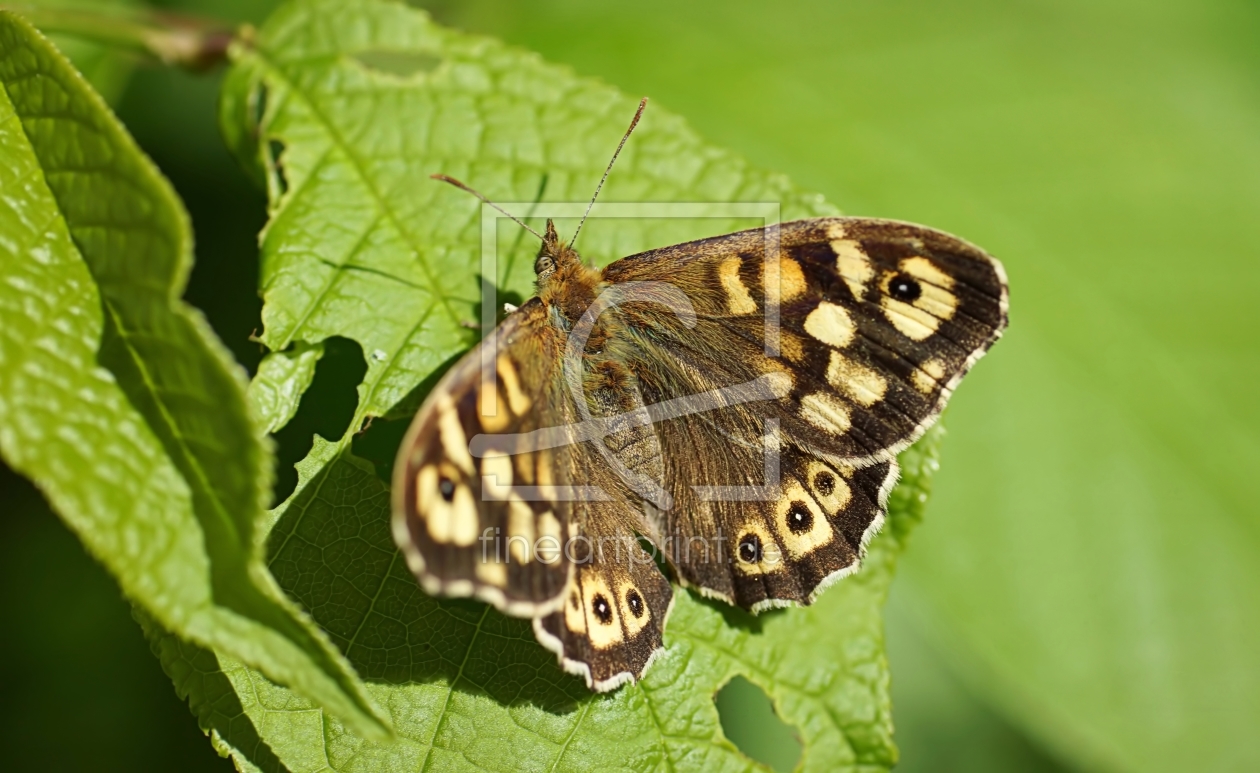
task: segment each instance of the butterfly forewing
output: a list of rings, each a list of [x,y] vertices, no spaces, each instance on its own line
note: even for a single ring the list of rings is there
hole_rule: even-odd
[[[583,381],[586,412],[579,411],[561,369],[562,338],[546,324],[545,308],[535,298],[510,315],[492,336],[463,358],[435,387],[401,446],[394,485],[394,535],[425,590],[438,596],[475,596],[512,615],[535,618],[536,638],[557,654],[566,670],[583,675],[591,689],[606,690],[639,676],[662,646],[662,633],[672,600],[671,585],[639,542],[639,534],[656,536],[645,521],[632,482],[639,476],[660,485],[660,453],[652,427],[611,422],[599,450],[592,443],[572,441],[572,433],[586,418],[616,417],[643,405],[632,374],[606,358],[590,364],[591,376]],[[609,464],[621,464],[629,482]]]
[[[919,437],[939,414],[957,381],[996,339],[1006,323],[1006,283],[1000,264],[977,248],[941,232],[904,223],[856,218],[827,218],[786,223],[777,229],[777,255],[766,258],[776,239],[768,230],[746,231],[632,256],[608,266],[603,275],[616,284],[664,277],[684,290],[698,314],[695,326],[642,308],[628,309],[628,321],[636,338],[654,344],[647,360],[666,352],[709,381],[734,382],[771,371],[790,374],[792,390],[773,412],[789,439],[838,459],[889,459]],[[766,287],[778,318],[767,326]],[[778,356],[766,356],[768,339]]]
[[[570,536],[571,503],[542,495],[567,482],[582,446],[565,446],[514,453],[508,442],[470,449],[472,439],[491,433],[507,438],[563,422],[570,407],[563,393],[553,390],[555,379],[551,369],[559,355],[545,356],[554,342],[545,324],[545,312],[535,300],[507,320],[496,333],[467,355],[439,382],[417,416],[401,448],[393,485],[395,537],[428,593],[452,596],[475,596],[519,617],[542,614],[559,607],[574,570],[563,549]],[[488,348],[490,368],[482,368]]]

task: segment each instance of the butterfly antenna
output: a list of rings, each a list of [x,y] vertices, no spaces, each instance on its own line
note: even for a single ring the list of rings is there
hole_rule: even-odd
[[[541,240],[545,241],[544,237],[524,222],[479,192],[458,180],[445,174],[431,174],[431,179],[443,181],[471,194],[509,218]]]
[[[584,223],[590,213],[603,185],[607,179],[618,156],[640,119],[649,100],[645,97],[641,101],[635,114],[628,128],[622,138],[607,167],[599,183],[584,215],[571,241],[569,246],[573,247]]]

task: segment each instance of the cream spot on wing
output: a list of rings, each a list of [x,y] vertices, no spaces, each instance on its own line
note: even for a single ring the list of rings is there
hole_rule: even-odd
[[[953,318],[958,306],[958,298],[952,291],[954,280],[925,258],[918,256],[904,259],[899,264],[899,273],[886,272],[882,282],[883,295],[881,305],[884,314],[898,330],[913,340],[924,340],[938,330],[942,322]],[[888,293],[889,284],[900,274],[904,274],[918,281],[920,295],[911,302],[894,299]]]
[[[476,540],[479,523],[479,515],[471,492],[468,487],[453,477],[454,470],[440,472],[431,465],[423,468],[417,477],[417,498],[426,507],[421,512],[430,536],[436,543],[463,546],[472,545]],[[451,489],[450,501],[440,493],[443,476],[449,482]],[[428,494],[419,486],[427,486]]]
[[[843,348],[849,345],[855,336],[856,330],[853,320],[844,308],[823,300],[805,319],[804,328],[807,333],[820,342],[836,348]]]
[[[777,541],[772,537],[759,517],[755,517],[749,519],[736,530],[732,550],[733,557],[732,564],[736,570],[743,574],[752,576],[766,574],[782,569],[784,565],[782,553]],[[756,544],[757,560],[749,561],[745,547],[750,544]]]
[[[851,419],[848,407],[834,396],[823,393],[812,393],[801,398],[801,414],[805,420],[824,431],[842,434],[851,427]]]
[[[554,456],[550,449],[539,449],[535,456],[535,465],[537,486],[542,489],[541,493],[545,496],[550,496],[550,489],[555,485],[554,476]]]
[[[769,261],[764,264],[764,282],[767,298],[778,303],[792,300],[804,294],[807,288],[803,271],[799,263],[792,258],[781,255],[777,260]]]
[[[423,516],[431,510],[433,497],[438,496],[438,481],[439,475],[435,465],[426,465],[417,472],[415,478],[415,505],[418,513]]]
[[[479,515],[471,492],[468,486],[460,484],[456,486],[456,492],[454,501],[451,506],[452,516],[451,542],[458,546],[466,547],[474,544],[478,535],[478,529],[480,522]]]
[[[952,290],[954,286],[953,278],[940,269],[927,258],[919,256],[902,259],[899,264],[900,270],[926,283],[934,285],[941,289]]]
[[[940,321],[926,312],[909,304],[884,296],[881,302],[881,306],[885,316],[894,326],[898,330],[912,340],[921,341],[931,336],[939,326]]]
[[[498,454],[488,455],[482,458],[481,466],[483,499],[501,501],[508,499],[513,483],[513,462],[511,456]]]
[[[536,538],[535,527],[535,516],[531,507],[518,496],[513,495],[508,501],[507,549],[510,556],[519,563],[526,563],[532,560],[534,543]]]
[[[534,551],[537,559],[545,564],[554,564],[561,559],[563,544],[563,535],[561,523],[551,511],[547,511],[538,516],[537,527],[539,534],[536,540]]]
[[[488,433],[499,433],[508,427],[512,418],[502,397],[488,378],[482,384],[478,394],[478,411],[481,427]]]
[[[474,474],[473,458],[469,452],[467,440],[457,411],[449,395],[444,393],[439,398],[435,406],[438,416],[438,430],[444,452],[449,459],[469,476]]]
[[[488,556],[482,561],[480,555],[475,564],[476,577],[482,582],[500,588],[505,587],[507,583],[507,565],[498,560],[497,556]]]
[[[806,474],[809,488],[814,497],[828,514],[833,516],[846,506],[851,499],[852,493],[850,486],[841,474],[819,461],[815,460],[808,465]]]
[[[631,580],[625,578],[618,586],[618,604],[621,617],[629,637],[634,637],[651,622],[651,614],[645,598]]]
[[[729,257],[720,264],[719,271],[719,276],[722,286],[726,293],[729,311],[733,314],[740,315],[756,313],[757,307],[739,274],[741,259],[737,257]]]
[[[566,628],[572,632],[579,634],[583,634],[587,631],[584,603],[579,589],[576,583],[569,589],[569,596],[564,608],[564,616]]]
[[[541,514],[538,519],[540,533],[544,536],[550,536],[557,540],[563,539],[563,532],[561,524],[552,511],[548,510]]]
[[[623,641],[624,637],[620,621],[616,598],[602,577],[588,570],[581,576],[582,594],[585,603],[587,631],[590,642],[597,649],[606,649]]]
[[[934,358],[926,361],[911,373],[912,380],[916,388],[925,394],[930,394],[940,385],[945,373],[944,363],[940,360]]]
[[[948,320],[953,317],[957,309],[959,301],[953,290],[955,284],[954,279],[924,257],[913,257],[901,260],[900,267],[903,272],[922,281],[922,296],[914,302],[915,306],[924,310],[942,320]]]
[[[851,359],[836,351],[831,351],[826,377],[829,383],[861,405],[869,407],[884,398],[888,385],[887,381],[877,372]]]
[[[500,354],[496,361],[496,369],[512,413],[518,416],[524,415],[528,410],[532,402],[531,398],[522,391],[519,378],[514,364],[506,354]]]
[[[875,273],[869,258],[858,241],[843,239],[836,239],[831,242],[831,246],[837,257],[836,262],[837,273],[843,278],[854,298],[860,300],[864,297],[867,287]]]
[[[775,505],[774,525],[782,543],[793,558],[800,558],[833,540],[834,532],[822,509],[798,481],[791,480],[784,483],[782,497]]]

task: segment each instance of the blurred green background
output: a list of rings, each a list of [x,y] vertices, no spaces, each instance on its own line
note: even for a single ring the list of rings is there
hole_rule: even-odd
[[[960,234],[1004,259],[1012,284],[1012,330],[962,387],[948,414],[949,437],[928,518],[912,540],[888,610],[888,643],[903,771],[1260,770],[1260,459],[1260,303],[1260,4],[1245,2],[1025,2],[718,2],[420,2],[446,24],[499,37],[684,114],[706,137],[823,194],[848,212],[918,221]],[[225,770],[157,665],[113,584],[24,481],[0,471],[6,514],[0,521],[0,675],[3,749],[52,770]],[[218,74],[198,76],[142,65],[95,70],[128,127],[171,179],[193,214],[198,260],[188,295],[247,369],[257,364],[256,236],[266,203],[229,158],[213,126]],[[268,2],[192,0],[162,6],[238,21],[264,19]],[[731,736],[755,733],[765,708],[753,689],[722,700]],[[282,438],[281,459],[301,458],[322,408],[306,400],[297,426]],[[790,734],[769,735],[757,753],[769,760],[792,759]],[[328,412],[346,396],[330,389]]]

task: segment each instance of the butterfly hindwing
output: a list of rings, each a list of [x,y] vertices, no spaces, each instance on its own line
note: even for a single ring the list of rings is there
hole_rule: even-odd
[[[780,454],[780,487],[766,500],[696,502],[677,512],[671,523],[671,538],[678,547],[669,554],[681,580],[702,593],[756,612],[779,606],[811,603],[833,582],[857,570],[869,541],[885,522],[887,496],[897,476],[896,462],[881,462],[862,468],[845,467],[790,449]]]
[[[657,567],[653,555],[644,549],[624,516],[616,515],[617,504],[587,503],[577,520],[584,524],[573,547],[576,572],[562,609],[533,621],[537,639],[558,655],[565,670],[584,676],[589,688],[602,692],[640,677],[654,658],[663,650],[663,629],[674,599],[670,583]]]

